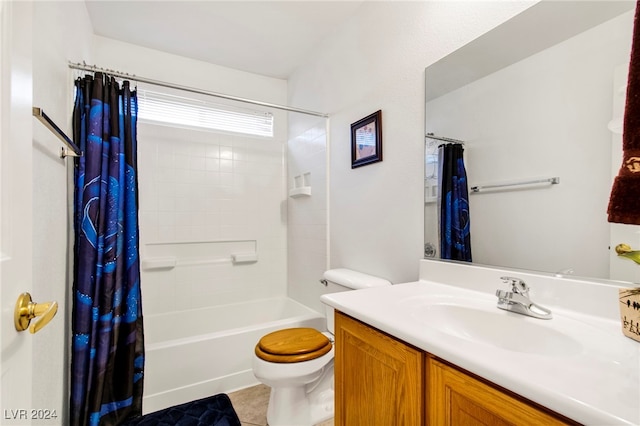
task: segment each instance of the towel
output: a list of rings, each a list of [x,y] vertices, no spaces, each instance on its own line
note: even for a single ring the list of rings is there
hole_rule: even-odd
[[[631,53],[628,78],[623,128],[623,163],[614,181],[609,202],[608,217],[609,222],[640,225],[640,26],[639,22],[640,16],[640,0],[636,5]]]

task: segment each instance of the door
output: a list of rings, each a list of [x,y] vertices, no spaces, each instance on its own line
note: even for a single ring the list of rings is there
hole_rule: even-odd
[[[445,425],[449,426],[468,425],[483,426],[538,425],[553,426],[576,424],[573,421],[559,417],[543,408],[539,408],[508,392],[504,392],[453,367],[429,355],[427,362],[427,406],[425,411],[429,426],[436,426]]]
[[[335,322],[336,335],[335,356],[335,424],[339,426],[401,425],[419,426],[424,424],[423,412],[424,390],[424,356],[423,352],[350,317],[336,311]]]
[[[32,268],[32,156],[32,119],[31,115],[32,101],[32,2],[0,1],[0,219],[0,301],[2,309],[0,316],[0,340],[1,344],[0,363],[0,425],[29,425],[33,416],[32,395],[32,335],[27,332],[16,332],[13,316],[16,301],[21,292],[30,291]]]

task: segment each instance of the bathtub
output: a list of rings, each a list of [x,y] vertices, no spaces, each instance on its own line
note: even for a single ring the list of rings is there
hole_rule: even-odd
[[[165,314],[144,316],[145,336],[145,365],[143,413],[148,413],[189,401],[258,384],[252,372],[252,357],[255,345],[264,334],[283,328],[294,327],[309,327],[326,330],[325,318],[317,312],[289,298],[280,297]]]

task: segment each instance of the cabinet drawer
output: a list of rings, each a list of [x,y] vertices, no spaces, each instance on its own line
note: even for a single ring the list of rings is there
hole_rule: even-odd
[[[514,396],[499,389],[431,356],[427,360],[427,394],[426,415],[430,426],[440,426],[489,425],[493,426],[534,425],[552,426],[557,425],[575,425],[575,423],[528,403],[524,399]]]

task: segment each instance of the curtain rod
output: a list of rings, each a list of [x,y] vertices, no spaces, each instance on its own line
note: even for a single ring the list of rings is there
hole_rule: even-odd
[[[435,135],[432,133],[426,133],[425,137],[430,139],[442,141],[450,143],[455,143],[464,145],[465,143],[464,141],[447,137],[439,136]]]
[[[319,117],[328,118],[329,114],[307,110],[270,103],[213,92],[205,90],[171,83],[147,78],[100,67],[93,65],[69,62],[69,68],[93,72],[102,72],[115,77],[133,80],[141,83],[145,83],[163,87],[175,89],[193,93],[216,97],[224,99],[272,108],[282,110],[310,115]]]

